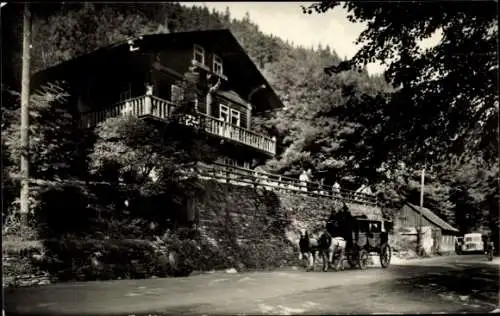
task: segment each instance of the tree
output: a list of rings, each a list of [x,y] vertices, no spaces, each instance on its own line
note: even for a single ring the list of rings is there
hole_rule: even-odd
[[[69,95],[64,90],[64,83],[58,83],[45,85],[31,96],[30,107],[30,177],[36,179],[53,180],[77,176],[82,169],[82,162],[78,160],[77,151],[81,136],[78,131],[76,123],[72,115],[67,109],[67,99]],[[3,126],[2,135],[8,159],[12,163],[8,173],[15,178],[19,173],[18,163],[20,159],[21,147],[19,141],[20,128],[19,107],[15,106],[10,109],[6,106],[5,115],[9,120],[9,125]],[[13,96],[18,95],[13,92]]]
[[[498,164],[491,165],[480,157],[473,157],[465,162],[456,162],[452,163],[446,168],[446,172],[440,177],[443,184],[450,187],[450,199],[454,204],[454,211],[458,228],[464,233],[476,230],[498,234]],[[495,203],[492,202],[496,199]]]
[[[310,14],[314,11],[321,13],[341,6],[348,11],[349,21],[367,23],[366,29],[361,33],[357,41],[361,46],[352,59],[340,62],[324,70],[331,74],[339,74],[352,68],[358,69],[371,62],[378,61],[386,64],[385,78],[396,88],[388,96],[387,102],[379,104],[376,111],[362,117],[366,125],[374,131],[365,141],[375,145],[365,161],[366,166],[378,167],[381,174],[396,170],[399,163],[406,163],[399,176],[386,176],[381,178],[378,189],[388,196],[402,196],[402,199],[415,200],[417,182],[412,184],[411,175],[424,165],[434,167],[429,175],[434,178],[425,187],[424,204],[441,211],[441,215],[457,225],[463,234],[471,230],[490,231],[498,240],[498,205],[491,202],[498,196],[498,165],[498,137],[497,133],[498,111],[498,64],[497,49],[498,41],[497,8],[495,2],[466,3],[418,2],[385,3],[323,1],[302,9]],[[440,35],[440,41],[433,47],[421,47],[418,42],[429,38],[434,34]]]
[[[172,121],[166,122],[156,122],[128,116],[111,118],[100,124],[96,130],[97,138],[90,156],[90,172],[96,180],[106,181],[114,185],[102,188],[95,193],[93,207],[99,215],[110,219],[105,231],[119,233],[124,221],[130,224],[130,218],[140,219],[140,226],[145,229],[150,226],[165,230],[171,223],[186,224],[186,201],[201,193],[203,185],[198,181],[196,175],[200,162],[209,163],[215,159],[215,151],[206,141],[204,132],[196,126],[186,126],[186,118],[192,110],[197,75],[192,73],[186,73],[186,79],[178,85],[185,89],[184,98],[174,112]],[[125,199],[130,206],[124,207]]]
[[[321,69],[323,65],[335,60],[336,55],[327,51],[315,52],[311,50],[300,49],[293,53],[284,53],[276,67],[271,70],[270,81],[277,84],[281,89],[286,108],[279,112],[274,123],[281,135],[284,149],[277,159],[269,162],[269,167],[275,171],[296,174],[304,167],[310,167],[322,172],[322,177],[326,177],[328,182],[343,180],[347,186],[357,186],[361,177],[370,177],[367,173],[376,170],[367,167],[361,160],[371,151],[370,143],[364,140],[377,132],[367,121],[378,105],[384,103],[387,86],[382,85],[379,78],[371,77],[366,73],[351,71],[332,77],[326,76]],[[299,65],[294,61],[303,60]]]
[[[67,183],[81,178],[85,173],[85,160],[82,154],[84,134],[78,129],[76,118],[67,110],[72,107],[68,103],[68,95],[65,91],[65,86],[63,82],[47,84],[33,93],[30,99],[30,141],[29,145],[30,157],[30,226],[35,225],[41,237],[53,236],[54,228],[54,223],[63,223],[64,229],[72,229],[71,222],[65,219],[71,218],[74,223],[84,224],[84,221],[79,221],[77,209],[83,204],[78,201],[84,194],[84,187],[80,185],[67,185]],[[20,188],[19,177],[19,165],[21,149],[19,141],[20,127],[20,111],[18,94],[12,92],[10,100],[13,104],[6,104],[2,111],[8,123],[2,125],[2,149],[4,185],[2,187],[4,220],[8,221],[13,216],[18,213],[18,193]],[[59,208],[61,212],[56,212],[54,208]]]
[[[226,26],[227,25],[231,22],[231,14],[230,10],[228,6],[226,6],[223,16],[223,22]]]
[[[303,9],[308,13],[317,12],[322,13],[341,6],[349,12],[348,18],[352,22],[367,23],[367,28],[360,34],[357,43],[362,45],[353,58],[326,69],[330,72],[339,72],[353,67],[358,68],[376,60],[387,64],[386,79],[397,89],[379,117],[373,119],[385,121],[378,143],[392,144],[389,148],[384,148],[385,156],[392,150],[399,147],[397,160],[403,159],[416,166],[426,163],[431,164],[468,151],[483,155],[486,160],[492,162],[498,157],[498,143],[494,127],[498,119],[498,75],[497,41],[498,33],[496,4],[492,2],[461,3],[413,2],[389,3],[323,1]],[[436,32],[442,32],[441,40],[435,47],[421,48],[418,44],[420,40],[428,38]]]
[[[82,4],[70,4],[65,9],[45,18],[39,18],[34,22],[33,47],[33,55],[39,57],[33,61],[35,70],[41,70],[104,46],[122,42],[134,37],[151,33],[163,33],[168,31],[163,25],[163,21],[159,22],[151,21],[139,12],[127,15],[112,7],[96,5],[91,3]]]

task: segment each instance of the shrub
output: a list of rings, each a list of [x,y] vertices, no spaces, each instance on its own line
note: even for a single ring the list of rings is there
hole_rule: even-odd
[[[261,240],[243,244],[240,248],[239,253],[243,255],[239,258],[246,269],[253,270],[268,270],[278,268],[294,262],[295,255],[293,253],[293,248],[284,241],[277,239],[271,239],[269,240]]]
[[[62,281],[67,281],[76,280],[80,281],[99,280],[105,280],[123,278],[145,278],[154,275],[155,270],[156,256],[150,242],[146,240],[120,240],[106,239],[102,240],[90,239],[74,239],[66,237],[59,240],[50,240],[45,242],[48,254],[48,258],[45,262],[46,267],[50,273]]]
[[[36,238],[36,233],[33,228],[22,221],[19,217],[12,214],[4,219],[4,224],[2,228],[3,237],[2,246],[3,286],[18,286],[22,283],[36,278],[38,276],[43,275],[43,269],[39,266],[39,262],[44,260],[44,249],[42,244]]]
[[[210,244],[207,239],[200,236],[194,236],[194,238],[181,238],[184,236],[170,232],[168,232],[161,237],[157,237],[153,243],[157,256],[163,257],[163,262],[168,256],[167,274],[175,276],[184,276],[189,275],[192,271],[197,270],[205,271],[213,269],[220,269],[229,267],[235,262],[231,262],[221,249]]]
[[[205,270],[223,268],[230,266],[222,253],[199,237],[192,239],[194,233],[180,234],[169,232],[160,237],[156,237],[152,240],[126,240],[106,239],[102,240],[90,239],[75,239],[68,236],[59,240],[46,241],[47,258],[42,265],[61,281],[69,281],[76,280],[81,281],[138,278],[177,276],[187,276],[194,270]]]

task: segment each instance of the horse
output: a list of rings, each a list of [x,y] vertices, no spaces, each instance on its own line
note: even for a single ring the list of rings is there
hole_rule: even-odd
[[[335,265],[335,271],[344,270],[344,262],[346,258],[345,254],[346,246],[346,242],[344,238],[340,237],[332,237],[327,231],[323,236],[329,235],[329,245],[326,249],[325,247],[323,253],[323,260],[328,262],[330,266],[334,264],[335,258],[337,262]],[[324,271],[326,272],[329,267],[324,265]]]
[[[303,259],[307,260],[306,271],[313,270],[314,272],[314,264],[316,259],[316,255],[318,251],[318,242],[316,238],[310,238],[308,230],[301,229],[299,233],[300,234],[299,245],[299,249],[300,251],[299,256],[299,260]]]
[[[333,265],[334,256],[339,258],[338,262],[335,268],[337,272],[341,267],[343,270],[343,263],[345,256],[345,241],[343,238],[339,237],[332,238],[329,232],[325,230],[319,237],[310,238],[308,231],[304,229],[300,231],[299,248],[300,248],[299,261],[303,258],[308,261],[308,266],[306,267],[306,271],[314,271],[315,262],[318,252],[321,257],[323,262],[323,271],[327,273],[329,266]]]

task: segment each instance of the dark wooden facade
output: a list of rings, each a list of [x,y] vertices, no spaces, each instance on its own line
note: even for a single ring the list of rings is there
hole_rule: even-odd
[[[220,159],[224,161],[231,160],[240,166],[249,167],[260,163],[275,154],[275,140],[263,135],[255,135],[251,130],[251,118],[253,113],[282,106],[281,101],[229,31],[224,30],[148,35],[133,41],[104,48],[35,74],[33,81],[35,87],[48,81],[63,80],[67,82],[77,111],[84,116],[91,116],[93,123],[120,112],[116,109],[117,104],[145,96],[148,84],[152,89],[152,95],[159,100],[163,100],[168,111],[168,107],[175,106],[176,97],[182,93],[178,86],[187,72],[193,69],[199,74],[198,97],[193,103],[201,115],[209,116],[218,125],[211,130],[213,135],[220,138],[218,144],[224,153]],[[212,96],[212,102],[209,112],[206,102],[208,89],[219,77],[221,82],[219,88]],[[204,57],[200,60],[200,48]],[[217,121],[224,121],[224,126],[220,125]],[[146,101],[140,104],[136,101],[133,105],[141,105]],[[222,67],[222,72],[215,68]]]

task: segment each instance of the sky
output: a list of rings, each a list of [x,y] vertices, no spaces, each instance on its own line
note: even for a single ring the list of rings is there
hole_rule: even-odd
[[[305,47],[317,47],[320,42],[323,47],[328,45],[342,58],[351,58],[358,49],[354,44],[358,36],[366,27],[362,24],[355,24],[347,21],[347,12],[340,7],[322,14],[303,14],[300,5],[308,6],[312,2],[255,2],[183,2],[182,4],[188,6],[196,5],[203,6],[223,12],[229,7],[232,18],[242,19],[247,11],[252,21],[257,24],[263,33],[272,34],[286,40]],[[368,72],[373,75],[384,71],[383,66],[376,63],[367,66]],[[435,44],[440,39],[436,36],[426,42],[425,46]]]

